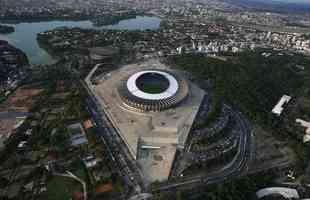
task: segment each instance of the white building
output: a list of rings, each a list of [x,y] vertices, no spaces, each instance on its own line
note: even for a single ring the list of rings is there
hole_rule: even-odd
[[[280,100],[272,110],[272,114],[273,113],[279,116],[281,115],[284,109],[284,105],[288,103],[291,99],[291,97],[287,95],[283,95]]]
[[[304,137],[303,138],[303,142],[305,143],[310,141],[310,122],[305,121],[301,119],[296,119],[296,123],[300,124],[301,126],[306,128]]]

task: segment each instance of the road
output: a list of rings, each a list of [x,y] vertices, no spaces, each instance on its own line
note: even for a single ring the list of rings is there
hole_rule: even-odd
[[[235,112],[234,114],[239,123],[241,129],[241,133],[239,141],[239,147],[237,155],[229,166],[224,168],[223,169],[213,173],[206,176],[198,176],[179,179],[174,182],[168,182],[161,185],[153,189],[153,192],[163,191],[168,190],[184,188],[190,186],[190,187],[202,185],[212,184],[221,182],[233,176],[241,175],[243,169],[247,168],[247,165],[252,158],[251,140],[251,131],[249,126],[239,112]]]
[[[20,118],[23,119],[21,118],[25,118],[31,115],[31,113],[25,112],[20,112],[10,111],[8,112],[0,112],[0,120]]]
[[[117,131],[114,127],[107,114],[100,103],[96,99],[96,94],[93,90],[93,86],[90,79],[93,74],[100,65],[100,64],[93,69],[82,84],[83,84],[88,93],[90,98],[87,100],[88,106],[99,130],[102,141],[107,147],[110,154],[117,167],[123,176],[127,184],[131,185],[135,190],[136,194],[138,194],[145,190],[145,185],[141,176],[141,173],[135,161],[131,156],[129,152]],[[239,124],[241,131],[239,141],[239,146],[237,154],[232,162],[227,166],[222,169],[207,176],[198,176],[182,178],[172,182],[168,181],[153,189],[152,192],[164,191],[179,188],[191,186],[211,184],[221,182],[230,177],[240,175],[247,166],[248,162],[252,159],[251,140],[252,135],[250,127],[248,124],[239,112],[233,112]]]
[[[145,191],[145,184],[143,181],[142,174],[137,165],[136,161],[132,158],[130,153],[117,131],[113,125],[104,109],[101,108],[105,106],[103,106],[97,101],[96,94],[93,90],[93,86],[90,79],[93,74],[101,64],[97,64],[94,68],[85,79],[85,82],[81,81],[82,84],[88,93],[89,97],[86,101],[91,114],[93,119],[97,125],[99,137],[106,147],[113,161],[115,166],[119,171],[124,179],[125,183],[130,186],[134,189],[133,194],[139,194],[143,191]]]

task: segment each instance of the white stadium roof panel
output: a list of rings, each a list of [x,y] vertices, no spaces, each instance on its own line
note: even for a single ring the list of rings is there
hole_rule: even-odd
[[[163,71],[148,70],[146,71],[141,71],[134,74],[128,79],[127,83],[127,87],[130,92],[135,96],[143,99],[150,100],[160,100],[169,98],[176,94],[179,88],[179,86],[178,82],[175,77],[168,73]],[[159,74],[165,77],[169,82],[169,86],[164,92],[156,94],[152,94],[144,92],[137,87],[136,81],[142,74],[153,73]]]

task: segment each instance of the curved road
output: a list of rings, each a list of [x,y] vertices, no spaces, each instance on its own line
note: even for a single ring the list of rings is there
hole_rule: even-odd
[[[252,136],[251,130],[249,126],[239,112],[235,112],[234,114],[240,125],[241,131],[242,131],[240,137],[238,153],[232,163],[227,167],[221,170],[208,175],[209,176],[199,176],[191,177],[180,179],[174,182],[169,182],[161,184],[161,185],[153,190],[153,192],[165,190],[169,190],[178,188],[183,187],[191,186],[195,185],[195,186],[217,183],[221,182],[228,178],[233,176],[237,176],[241,174],[243,169],[247,168],[247,164],[252,158],[251,140]]]
[[[124,152],[124,148],[119,148],[125,146],[117,136],[117,132],[107,116],[105,112],[97,101],[95,97],[90,79],[93,74],[101,64],[99,64],[94,67],[85,80],[86,84],[82,83],[88,92],[90,97],[89,106],[91,109],[93,117],[99,127],[105,128],[105,132],[101,135],[103,140],[109,148],[108,148],[113,160],[116,162],[126,180],[135,188],[139,188],[142,189],[144,185],[140,173],[136,164],[132,159],[128,157],[128,153]],[[153,192],[162,191],[191,186],[196,186],[221,182],[230,177],[240,175],[243,169],[247,169],[247,163],[251,160],[253,155],[252,150],[251,143],[252,136],[251,129],[247,121],[242,117],[240,112],[233,112],[240,126],[241,132],[238,152],[231,164],[221,170],[208,175],[209,176],[197,176],[184,178],[180,178],[173,182],[168,181],[159,185],[159,186],[151,190]],[[113,148],[119,146],[118,149]],[[137,191],[139,195],[141,191]]]

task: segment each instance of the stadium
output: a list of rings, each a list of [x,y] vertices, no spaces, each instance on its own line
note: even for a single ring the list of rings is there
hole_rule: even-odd
[[[159,112],[176,106],[180,103],[187,97],[188,93],[188,86],[187,81],[183,78],[177,75],[167,71],[161,70],[142,70],[129,75],[119,84],[118,91],[120,96],[125,105],[126,105],[133,110],[141,112]]]
[[[96,85],[93,86],[98,101],[107,114],[111,122],[117,131],[133,158],[137,160],[145,176],[146,181],[152,182],[158,180],[160,181],[168,179],[173,163],[177,148],[184,149],[188,135],[203,99],[205,92],[189,80],[184,72],[175,70],[155,59],[143,62],[126,65],[114,70],[99,76],[101,78],[96,78]]]

